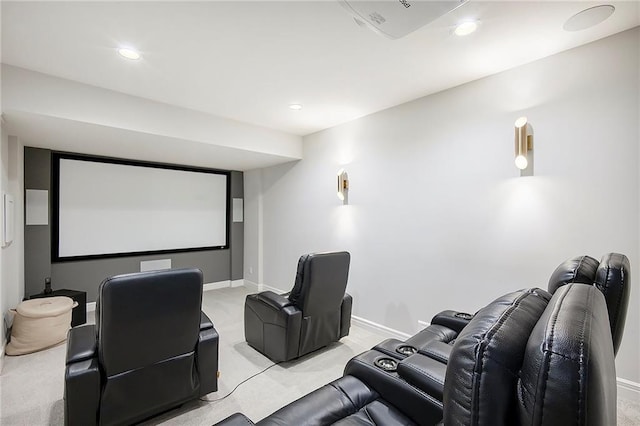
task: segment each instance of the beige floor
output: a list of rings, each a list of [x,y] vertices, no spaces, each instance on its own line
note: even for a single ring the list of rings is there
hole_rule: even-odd
[[[351,357],[368,349],[386,337],[363,328],[353,325],[349,336],[328,348],[294,362],[278,365],[242,385],[230,396],[218,402],[206,402],[196,401],[148,421],[144,425],[211,425],[239,410],[256,422],[284,405],[342,375],[343,367]],[[61,345],[44,351],[19,357],[5,357],[4,367],[0,379],[0,425],[20,425],[31,426],[63,424],[63,382],[65,346]],[[207,397],[213,399],[225,396],[241,381],[269,366],[272,362],[248,346],[243,337],[242,305],[247,291],[242,287],[204,292],[203,309],[213,321],[220,335],[220,370],[219,391]],[[618,426],[640,425],[640,404],[625,401],[618,403]]]

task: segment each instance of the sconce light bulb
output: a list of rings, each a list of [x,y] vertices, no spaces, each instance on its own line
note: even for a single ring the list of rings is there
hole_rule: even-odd
[[[526,125],[528,120],[527,121],[527,117],[521,117],[516,120],[515,125],[516,128],[520,128]]]
[[[522,170],[526,169],[528,165],[528,161],[525,155],[518,155],[515,159],[515,164],[518,169]]]

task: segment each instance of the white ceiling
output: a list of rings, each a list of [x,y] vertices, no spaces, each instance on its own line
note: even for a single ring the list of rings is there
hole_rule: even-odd
[[[84,2],[78,1],[58,2],[2,1],[2,62],[68,79],[157,101],[300,135],[306,135],[396,105],[617,33],[640,24],[639,1],[607,2],[616,6],[615,14],[601,24],[581,32],[567,32],[562,29],[563,22],[577,12],[600,3],[581,1],[470,1],[449,14],[399,40],[387,39],[357,24],[337,1],[236,1],[198,2]],[[478,32],[463,38],[452,35],[452,28],[463,18],[479,19],[481,24]],[[142,51],[143,59],[135,62],[121,59],[114,49],[121,44],[130,44]],[[292,111],[287,106],[292,103],[302,103],[302,111]]]

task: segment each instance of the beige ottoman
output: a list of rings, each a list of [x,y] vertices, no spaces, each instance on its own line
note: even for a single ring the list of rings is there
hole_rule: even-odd
[[[14,312],[15,314],[11,335],[11,340],[6,347],[6,355],[20,355],[35,352],[55,345],[67,339],[67,333],[70,328],[72,311],[75,303],[70,297],[59,296],[28,300],[20,303]]]

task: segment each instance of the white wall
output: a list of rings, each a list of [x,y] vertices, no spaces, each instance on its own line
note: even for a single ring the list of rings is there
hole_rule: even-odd
[[[2,63],[2,111],[5,116],[9,133],[17,135],[29,146],[119,157],[234,170],[242,170],[279,164],[302,158],[302,137],[279,131],[120,93],[8,65]]]
[[[419,330],[417,320],[429,320],[438,310],[453,308],[472,312],[505,292],[531,286],[545,287],[552,270],[563,260],[583,253],[598,257],[610,250],[627,254],[635,271],[640,270],[639,247],[639,64],[640,30],[636,29],[378,113],[304,138],[304,160],[245,174],[245,188],[262,188],[261,192],[245,191],[247,211],[261,205],[263,225],[258,232],[247,232],[245,246],[263,251],[262,283],[285,290],[292,288],[298,256],[307,252],[349,249],[352,259],[348,290],[354,297],[354,315],[409,334]],[[640,292],[637,272],[632,274],[632,298],[625,335],[617,360],[618,376],[639,383]],[[513,122],[521,115],[527,115],[534,128],[535,170],[533,177],[520,177],[514,165]],[[349,205],[343,207],[335,195],[336,171],[344,165],[350,176]],[[247,230],[256,226],[258,211],[245,213]],[[258,254],[245,257],[245,278],[249,267],[257,268]]]
[[[23,168],[23,147],[18,139],[7,135],[3,128],[0,149],[0,194],[8,193],[14,196],[14,241],[9,245],[0,249],[0,325],[0,354],[4,354],[4,345],[6,337],[4,333],[4,320],[10,307],[14,309],[24,296],[24,235]]]

